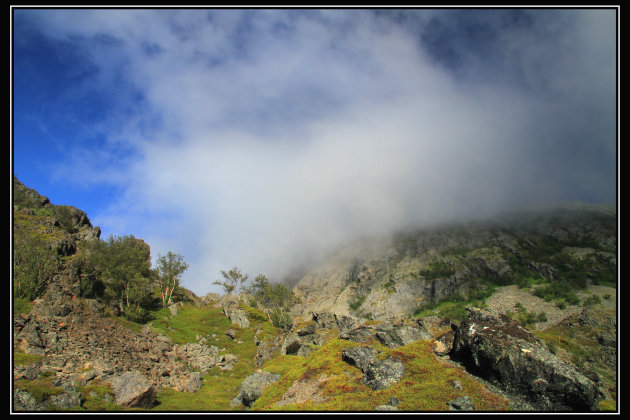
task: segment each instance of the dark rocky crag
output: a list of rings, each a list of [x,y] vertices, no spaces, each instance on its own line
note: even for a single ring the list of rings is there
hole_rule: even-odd
[[[515,321],[503,314],[495,314],[479,309],[467,308],[468,316],[459,326],[455,334],[450,354],[451,358],[460,361],[474,374],[488,381],[509,393],[521,396],[538,411],[560,411],[585,412],[598,410],[598,403],[602,398],[597,385],[573,366],[564,362],[550,351],[544,343],[533,334]]]

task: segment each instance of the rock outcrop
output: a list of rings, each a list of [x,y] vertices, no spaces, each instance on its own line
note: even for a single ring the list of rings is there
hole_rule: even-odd
[[[294,314],[304,317],[307,313],[328,311],[334,313],[368,318],[380,321],[409,318],[419,309],[456,296],[468,297],[490,280],[503,284],[513,283],[526,270],[533,275],[549,280],[558,280],[566,276],[565,259],[551,260],[549,250],[558,255],[564,252],[572,258],[579,258],[591,278],[611,270],[616,265],[615,248],[617,227],[614,208],[582,205],[570,206],[520,213],[497,215],[491,219],[442,226],[438,228],[407,232],[388,238],[381,237],[347,245],[312,267],[294,286],[293,291],[302,302],[294,308]],[[586,242],[592,248],[583,247]]]
[[[342,352],[342,359],[350,364],[359,368],[363,373],[363,382],[374,390],[379,390],[387,388],[393,383],[397,382],[404,376],[404,367],[403,363],[395,358],[391,357],[382,360],[377,358],[378,351],[370,347],[361,346],[363,347],[355,347],[347,349]]]
[[[505,315],[492,313],[479,309],[467,308],[468,316],[459,326],[455,334],[451,358],[462,362],[470,371],[509,393],[524,397],[535,409],[546,411],[598,411],[598,402],[601,397],[597,386],[573,366],[563,362],[555,355],[533,334]]]

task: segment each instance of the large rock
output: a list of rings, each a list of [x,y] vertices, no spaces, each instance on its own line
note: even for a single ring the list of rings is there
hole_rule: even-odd
[[[377,329],[376,338],[383,344],[391,348],[393,348],[406,345],[416,341],[433,338],[426,330],[419,326],[409,325],[401,325],[395,326],[384,321]]]
[[[260,368],[263,364],[277,355],[281,353],[283,345],[284,340],[284,336],[274,336],[263,340],[258,343],[257,348],[256,354],[254,359],[257,367]]]
[[[282,346],[281,353],[289,355],[308,356],[313,351],[314,347],[323,344],[323,338],[319,333],[315,332],[311,334],[300,335],[300,334],[296,332],[289,335],[285,340]]]
[[[249,408],[261,395],[264,389],[281,378],[280,375],[264,371],[258,371],[245,378],[240,387],[239,393],[231,402],[232,406],[242,404]]]
[[[342,352],[342,359],[348,363],[357,367],[363,372],[363,382],[374,390],[379,390],[387,388],[392,384],[399,381],[404,376],[404,366],[402,362],[397,359],[390,357],[382,360],[377,358],[378,351],[370,347],[363,346],[346,349]]]
[[[402,362],[394,358],[390,357],[383,360],[378,360],[378,359],[370,364],[364,373],[363,382],[375,390],[379,390],[387,388],[392,384],[397,382],[404,376],[404,366]]]
[[[346,349],[342,351],[342,359],[348,363],[357,367],[364,372],[368,369],[370,364],[376,361],[376,356],[380,353],[375,349],[370,347],[364,346],[359,346]]]
[[[434,352],[439,356],[445,356],[449,354],[452,350],[454,342],[455,336],[455,331],[451,330],[437,338],[433,343],[432,347]]]
[[[316,324],[318,328],[330,329],[337,328],[337,323],[334,314],[330,312],[324,311],[315,312],[311,315],[313,320]]]
[[[228,309],[227,314],[232,324],[235,324],[242,328],[246,328],[250,326],[250,322],[246,314],[243,310],[239,309]]]
[[[118,377],[114,378],[110,380],[115,397],[115,403],[124,407],[135,407],[148,409],[154,405],[156,396],[156,387],[151,383],[141,374],[137,372],[127,372]]]
[[[572,365],[566,363],[550,352],[541,340],[514,321],[505,315],[492,313],[484,310],[467,308],[467,317],[460,325],[456,332],[451,357],[462,362],[473,373],[485,379],[507,392],[522,396],[528,400],[535,409],[546,411],[594,411],[598,409],[599,391],[595,383],[582,374]]]
[[[199,370],[203,376],[211,368],[221,361],[218,356],[219,350],[216,346],[208,346],[196,343],[186,343],[188,344],[174,346],[174,353],[187,363],[190,368]]]
[[[374,333],[373,328],[366,326],[359,326],[359,327],[340,333],[338,338],[361,343],[367,343],[373,341],[375,337]]]
[[[176,377],[171,380],[171,385],[176,391],[183,392],[188,392],[193,393],[198,392],[202,385],[202,377],[200,372],[191,372],[187,375],[183,375]]]

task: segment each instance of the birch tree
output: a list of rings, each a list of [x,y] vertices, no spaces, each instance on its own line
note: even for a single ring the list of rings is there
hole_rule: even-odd
[[[173,292],[179,287],[181,275],[190,267],[184,260],[183,256],[170,251],[164,256],[159,256],[157,262],[158,281],[160,289],[163,306],[168,308],[172,297]]]

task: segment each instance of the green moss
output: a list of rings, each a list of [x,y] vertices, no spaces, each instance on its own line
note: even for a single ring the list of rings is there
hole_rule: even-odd
[[[48,379],[22,380],[18,380],[14,381],[15,388],[23,390],[29,393],[39,402],[45,402],[49,397],[54,395],[63,394],[64,390],[58,387],[53,386],[52,380],[47,378]]]
[[[451,268],[443,261],[433,261],[427,269],[421,270],[420,269],[419,274],[427,280],[434,280],[440,278],[448,278],[456,272]]]
[[[14,365],[18,366],[27,365],[38,361],[42,359],[44,357],[43,356],[24,353],[18,352],[14,352],[13,357],[13,359]]]
[[[283,375],[282,379],[266,388],[262,395],[252,406],[252,410],[271,411],[349,411],[354,412],[373,411],[376,406],[386,404],[391,397],[397,397],[400,401],[399,409],[413,411],[448,411],[448,402],[460,396],[470,395],[478,411],[502,411],[508,409],[507,401],[491,393],[461,370],[447,364],[435,356],[429,340],[419,341],[393,350],[376,344],[377,349],[382,351],[378,358],[394,357],[402,361],[405,367],[405,374],[402,380],[386,389],[375,391],[363,384],[361,371],[342,360],[341,355],[343,350],[360,344],[345,340],[333,339],[305,358],[286,356],[268,362],[263,368]],[[280,406],[276,405],[296,381],[309,381],[318,383],[317,393],[321,401],[315,402],[311,400],[299,403]],[[463,390],[455,390],[452,385],[455,379],[463,385]]]
[[[81,393],[82,407],[88,411],[119,411],[123,408],[113,403],[114,399],[114,393],[109,384],[97,383],[91,383],[81,389]]]
[[[601,411],[606,412],[616,412],[617,410],[617,405],[616,400],[604,400],[599,403],[599,407]]]
[[[30,300],[25,298],[15,297],[13,301],[13,311],[14,315],[21,314],[28,314],[31,310],[33,306],[33,305]]]

